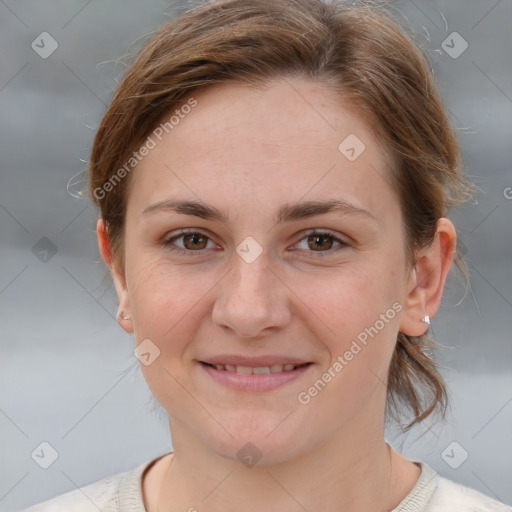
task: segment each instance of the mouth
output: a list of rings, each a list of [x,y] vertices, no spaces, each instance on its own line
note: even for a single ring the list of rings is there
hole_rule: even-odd
[[[214,364],[201,361],[201,363],[217,370],[247,375],[256,375],[275,374],[285,372],[289,372],[309,365],[313,363],[291,364],[274,364],[267,366],[250,366],[242,365],[224,364],[220,363]]]
[[[314,366],[313,362],[266,361],[247,361],[233,360],[221,362],[221,358],[214,361],[198,361],[198,367],[202,370],[200,376],[207,375],[208,379],[206,386],[211,387],[212,382],[234,390],[257,392],[269,391],[285,385],[303,377]]]

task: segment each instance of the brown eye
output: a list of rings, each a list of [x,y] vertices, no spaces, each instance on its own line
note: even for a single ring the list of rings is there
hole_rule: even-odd
[[[193,233],[191,234],[183,235],[184,245],[186,249],[194,250],[201,249],[205,249],[208,238],[198,233]]]
[[[192,232],[190,231],[186,232],[182,232],[164,241],[163,245],[173,252],[180,254],[186,254],[190,255],[194,253],[200,255],[204,252],[203,250],[208,248],[208,243],[212,241],[205,235],[200,232]]]
[[[316,235],[311,235],[306,238],[312,242],[308,242],[308,247],[315,251],[325,249],[327,250],[332,248],[333,242],[333,237],[323,234],[318,234]]]
[[[307,234],[297,245],[298,249],[307,253],[319,253],[318,256],[324,256],[324,253],[331,254],[349,245],[349,244],[336,236],[332,232],[314,231]]]

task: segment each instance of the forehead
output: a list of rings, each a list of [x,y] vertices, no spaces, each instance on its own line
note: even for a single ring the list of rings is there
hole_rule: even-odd
[[[180,126],[172,129],[175,140],[192,148],[204,147],[222,152],[224,146],[232,146],[234,150],[244,138],[246,142],[276,147],[289,148],[288,156],[292,156],[293,149],[315,149],[337,149],[341,137],[350,133],[358,135],[360,139],[373,139],[367,141],[372,145],[374,137],[353,102],[337,95],[323,84],[302,78],[283,78],[273,80],[258,86],[251,86],[236,82],[228,82],[195,92],[191,96],[197,102],[197,106],[180,120]],[[222,147],[215,143],[224,138]],[[372,146],[377,150],[377,143]],[[202,130],[197,130],[199,124]],[[381,158],[385,156],[382,150]]]
[[[267,202],[273,203],[285,194],[296,200],[307,193],[306,199],[325,198],[326,193],[333,197],[340,193],[353,203],[364,202],[366,207],[379,209],[377,189],[388,188],[380,197],[386,199],[392,193],[387,182],[388,155],[355,107],[321,84],[305,79],[278,79],[256,88],[239,83],[219,84],[194,93],[187,99],[192,108],[181,109],[177,107],[163,117],[158,136],[151,135],[156,145],[138,165],[133,177],[137,185],[133,189],[139,208],[163,199],[170,193],[197,199],[207,195],[210,203],[215,201],[236,203],[236,197],[257,198],[260,208]]]

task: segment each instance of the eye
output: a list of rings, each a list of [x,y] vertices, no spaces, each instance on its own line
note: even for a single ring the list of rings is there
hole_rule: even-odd
[[[208,236],[198,231],[181,230],[179,233],[165,240],[162,244],[174,253],[181,254],[203,253],[203,249],[207,249],[209,241],[213,244]],[[342,240],[329,231],[314,230],[301,239],[297,245],[298,246],[306,241],[306,248],[298,248],[307,252],[331,253],[349,245],[348,243]],[[177,245],[175,242],[182,239],[182,246]],[[339,245],[333,248],[333,243],[337,243]]]
[[[314,230],[306,235],[297,245],[302,250],[309,252],[332,253],[348,245],[348,243],[339,238],[329,231]],[[338,246],[333,248],[333,242],[338,244]],[[305,242],[305,246],[301,247],[299,246]]]
[[[207,248],[208,241],[212,242],[207,235],[197,231],[191,231],[181,230],[180,233],[167,239],[162,244],[175,253],[182,254],[201,253],[203,249]],[[182,239],[183,247],[176,246],[175,241],[179,240]]]

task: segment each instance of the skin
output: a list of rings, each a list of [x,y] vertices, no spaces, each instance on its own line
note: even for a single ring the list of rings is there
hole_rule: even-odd
[[[418,252],[416,268],[407,266],[402,216],[396,194],[385,179],[390,156],[351,105],[317,82],[295,78],[275,80],[260,90],[236,83],[221,84],[193,94],[199,104],[139,163],[133,174],[127,208],[124,269],[115,265],[102,219],[97,226],[100,252],[112,271],[121,310],[132,318],[118,321],[127,332],[134,333],[137,345],[149,338],[161,352],[151,365],[140,365],[151,391],[169,414],[174,453],[161,458],[144,474],[143,491],[147,512],[189,510],[227,511],[244,504],[244,510],[293,511],[390,511],[407,495],[419,478],[420,467],[386,446],[384,439],[385,382],[398,331],[417,336],[429,328],[420,320],[425,314],[433,318],[440,304],[445,280],[454,256],[457,236],[449,219],[439,219],[434,243]],[[264,393],[226,389],[201,370],[197,361],[218,354],[289,354],[314,363],[307,373],[284,386]],[[360,332],[372,325],[397,301],[403,308],[306,406],[298,402],[297,394],[308,389],[348,348]],[[275,214],[284,203],[333,199],[347,200],[370,215],[334,212],[277,224]],[[145,207],[171,198],[195,200],[212,205],[226,214],[226,222],[164,211],[143,215]],[[352,163],[337,148],[349,134],[355,134],[367,147]],[[254,237],[264,252],[249,264],[235,250],[246,237]],[[245,467],[236,454],[249,441],[263,456],[254,467]],[[164,245],[181,228],[192,228],[208,238],[177,238],[172,245]],[[312,229],[329,230],[346,245],[329,238],[319,240],[307,235]],[[170,246],[189,250],[184,255],[171,252]]]

